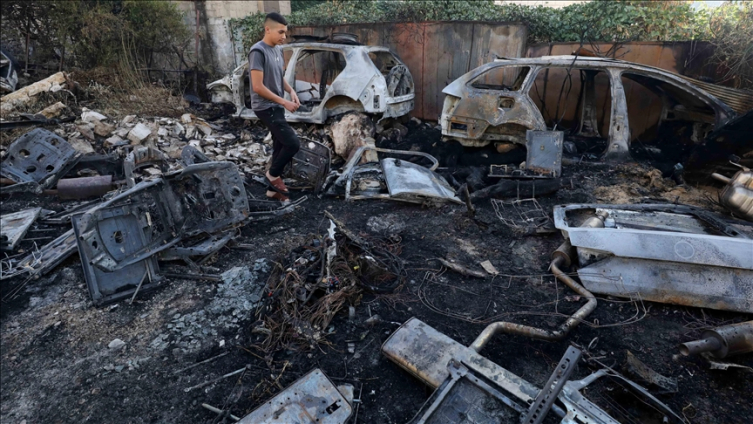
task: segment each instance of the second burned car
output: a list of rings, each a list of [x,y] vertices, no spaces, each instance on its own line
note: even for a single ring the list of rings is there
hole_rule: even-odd
[[[386,47],[361,45],[356,43],[294,42],[284,46],[283,51],[287,64],[284,77],[296,91],[301,101],[301,107],[294,113],[286,112],[286,120],[293,122],[324,123],[329,117],[349,112],[361,112],[373,117],[375,121],[387,118],[396,118],[407,114],[414,108],[414,80],[404,63]],[[237,107],[234,116],[246,119],[257,119],[250,107],[248,67],[247,62],[222,79],[208,84],[207,88],[211,94],[213,103],[232,103]]]
[[[584,140],[600,142],[604,146],[603,159],[621,161],[629,159],[630,143],[634,140],[678,140],[689,145],[700,144],[712,132],[723,127],[737,115],[753,106],[753,100],[747,92],[695,80],[653,67],[614,59],[572,56],[546,56],[533,58],[500,59],[472,70],[443,89],[446,96],[441,118],[442,134],[446,141],[456,141],[466,147],[480,147],[491,144],[525,144],[527,130],[566,130],[571,136]]]

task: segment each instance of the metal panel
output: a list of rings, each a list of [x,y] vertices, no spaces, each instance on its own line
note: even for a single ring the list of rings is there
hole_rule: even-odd
[[[60,236],[40,249],[29,254],[18,262],[11,265],[10,269],[5,269],[0,266],[0,279],[5,279],[28,273],[33,276],[38,275],[43,275],[51,270],[76,251],[76,237],[72,228]]]
[[[484,376],[476,373],[462,364],[452,360],[448,366],[450,377],[437,389],[418,414],[409,424],[443,424],[447,423],[464,424],[516,422],[519,418],[520,413],[525,412],[525,408],[514,401],[486,382]]]
[[[36,128],[18,138],[9,146],[7,158],[0,165],[0,175],[20,183],[29,182],[34,182],[39,185],[40,189],[52,188],[60,177],[64,176],[78,161],[80,154],[65,140],[54,133],[44,129]]]
[[[456,198],[453,190],[439,177],[432,171],[422,166],[407,161],[391,158],[386,158],[381,161],[381,166],[383,170],[385,180],[388,187],[390,196],[397,199],[404,198],[415,198],[424,199],[428,201],[433,200],[445,201],[449,200],[459,204],[463,202]]]
[[[89,255],[90,249],[84,248],[86,242],[83,240],[80,221],[81,214],[72,218],[85,278],[90,294],[95,305],[101,305],[129,297],[139,287],[141,292],[158,286],[151,281],[156,280],[157,263],[153,256],[112,271],[108,271],[101,269],[93,264],[94,257]],[[96,230],[100,243],[93,243],[98,250],[91,251],[92,255],[101,255],[99,250],[107,252],[115,261],[120,261],[140,250],[149,243],[143,230],[137,211],[129,205],[100,210]]]
[[[239,424],[275,424],[279,423],[294,424],[344,424],[349,418],[352,413],[352,407],[327,377],[319,369],[315,369],[289,386],[267,402],[239,421]]]
[[[753,270],[749,270],[681,263],[639,259],[629,259],[617,257],[610,257],[578,270],[578,275],[585,287],[591,292],[622,297],[637,298],[650,301],[697,307],[753,313]],[[752,250],[748,255],[753,256]]]
[[[32,208],[0,216],[0,250],[14,250],[17,244],[24,236],[30,227],[38,217],[42,208]]]
[[[472,349],[462,345],[417,319],[411,318],[392,334],[382,346],[382,353],[388,358],[429,386],[437,388],[450,377],[449,365],[451,361],[462,364],[474,374],[482,376],[490,382],[506,396],[510,395],[516,399],[530,405],[540,390],[532,384],[480,355]],[[576,387],[569,381],[558,397],[566,405],[567,413],[555,404],[551,410],[561,417],[565,417],[562,422],[572,424],[589,422],[594,423],[619,424],[615,420],[577,391],[589,383],[585,382],[581,387]]]
[[[528,130],[526,133],[526,146],[527,150],[526,169],[532,170],[556,178],[561,175],[561,166],[563,150],[564,133],[561,131],[534,131]]]
[[[690,264],[714,266],[753,270],[753,240],[744,238],[682,232],[647,230],[628,228],[585,228],[570,226],[565,217],[565,212],[580,209],[604,209],[608,211],[615,209],[623,209],[622,205],[570,205],[566,207],[559,206],[554,209],[555,227],[566,233],[574,247],[583,248],[605,252],[621,257],[656,260]],[[653,207],[660,208],[664,205],[641,205],[647,212]]]

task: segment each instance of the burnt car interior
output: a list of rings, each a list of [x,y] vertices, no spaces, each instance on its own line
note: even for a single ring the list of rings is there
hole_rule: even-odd
[[[369,52],[369,57],[385,78],[388,87],[388,91],[391,96],[400,96],[410,94],[413,88],[408,79],[403,77],[407,72],[407,68],[390,52],[383,51]]]
[[[609,135],[612,99],[608,74],[603,71],[583,69],[570,69],[563,67],[552,67],[539,70],[528,94],[541,113],[548,129],[554,129],[566,132],[568,140],[575,142],[579,152],[599,154],[605,150]]]
[[[652,144],[661,149],[664,157],[671,162],[682,162],[690,153],[695,145],[701,143],[713,129],[716,117],[713,109],[699,98],[694,96],[673,84],[658,79],[635,73],[624,72],[621,77],[626,97],[631,134],[631,153],[640,157],[647,156],[651,160],[651,150],[642,147]]]
[[[301,106],[297,112],[302,113],[310,112],[315,108],[319,106],[326,95],[329,88],[333,82],[345,68],[346,62],[344,55],[340,52],[328,50],[303,50],[296,61],[294,77],[296,86],[295,88],[301,102]]]
[[[518,91],[521,87],[531,68],[527,66],[517,67],[519,66],[504,67],[493,68],[477,77],[471,84],[472,87],[478,89],[497,90]]]

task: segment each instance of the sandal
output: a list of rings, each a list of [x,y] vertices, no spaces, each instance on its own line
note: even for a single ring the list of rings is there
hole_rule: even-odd
[[[265,180],[267,184],[271,190],[284,195],[288,195],[289,192],[283,181],[281,177],[273,181],[271,180],[265,175]]]

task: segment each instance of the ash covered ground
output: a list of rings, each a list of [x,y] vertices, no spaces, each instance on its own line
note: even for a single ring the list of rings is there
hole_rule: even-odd
[[[132,305],[125,301],[101,308],[92,305],[77,254],[50,273],[32,281],[4,281],[0,289],[3,298],[0,325],[2,387],[0,421],[10,423],[120,422],[125,423],[219,423],[217,415],[201,407],[204,402],[242,417],[313,368],[321,368],[335,384],[351,383],[362,400],[353,423],[407,423],[433,392],[380,353],[380,345],[404,322],[414,316],[466,346],[486,327],[480,321],[493,316],[519,323],[554,329],[584,302],[549,274],[550,255],[563,241],[561,234],[527,235],[515,231],[500,221],[488,199],[477,202],[475,218],[469,216],[464,205],[429,207],[369,200],[346,203],[340,198],[310,196],[298,211],[275,220],[244,226],[237,240],[246,250],[223,248],[209,264],[224,275],[219,283],[169,277],[158,289],[140,294]],[[628,350],[660,374],[677,379],[678,392],[656,396],[692,423],[747,423],[752,415],[753,374],[740,370],[711,370],[703,358],[678,356],[678,343],[698,338],[704,328],[751,319],[740,314],[599,296],[596,310],[561,342],[551,343],[516,336],[498,335],[482,350],[484,356],[541,388],[570,343],[587,349],[588,356],[622,371]],[[334,316],[319,344],[310,349],[295,343],[275,351],[264,351],[256,311],[275,263],[285,262],[291,251],[329,228],[326,210],[356,234],[376,240],[387,239],[397,246],[407,274],[405,281],[393,294],[374,294],[364,290],[349,306],[355,307],[355,317],[349,317],[347,306]],[[564,167],[563,188],[537,200],[551,217],[552,206],[571,203],[618,203],[656,201],[687,203],[722,212],[714,201],[714,188],[689,184],[680,186],[647,163],[612,166],[584,163]],[[439,132],[432,126],[410,124],[407,138],[394,147],[435,152],[441,147]],[[618,386],[597,385],[584,390],[587,397],[604,408],[639,408]],[[36,206],[58,211],[66,206],[53,198],[18,193],[2,199],[3,213]],[[479,280],[443,269],[435,259],[448,258],[476,270],[487,259],[501,275]],[[32,232],[19,247],[27,251],[59,234]],[[245,367],[244,372],[199,388],[189,389]],[[753,356],[734,357],[732,361],[753,368]],[[583,362],[573,378],[587,376],[593,370]],[[254,196],[264,196],[260,186]]]

